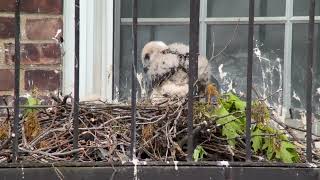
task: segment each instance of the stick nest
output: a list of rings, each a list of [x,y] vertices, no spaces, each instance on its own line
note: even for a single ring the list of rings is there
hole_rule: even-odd
[[[93,162],[95,161],[116,162],[130,161],[131,131],[131,106],[126,104],[108,104],[101,102],[84,102],[80,103],[79,123],[79,134],[78,149],[73,149],[73,136],[74,132],[73,123],[73,105],[66,99],[73,99],[69,96],[62,98],[53,97],[56,103],[53,107],[33,111],[20,120],[20,126],[19,149],[20,161],[52,162],[63,161],[73,161],[74,153],[78,153],[79,161]],[[136,112],[137,114],[136,152],[138,160],[151,161],[182,161],[186,160],[187,154],[187,144],[188,140],[187,129],[187,101],[185,100],[169,100],[163,103],[156,105],[151,105],[147,103],[138,103]],[[238,143],[233,147],[228,144],[228,139],[222,136],[221,127],[215,123],[217,119],[209,120],[205,120],[198,116],[196,109],[194,116],[193,140],[195,145],[201,145],[206,152],[203,160],[210,161],[218,161],[222,160],[233,161],[244,161],[246,156],[245,149],[245,137],[240,137],[236,139]],[[9,125],[12,121],[12,117],[0,122],[0,162],[12,162],[12,155],[11,151],[12,145],[10,135],[13,129]],[[266,157],[253,155],[253,160],[258,161],[265,161]],[[305,161],[304,148],[302,145],[301,150],[301,161]],[[258,121],[264,121],[261,117]]]

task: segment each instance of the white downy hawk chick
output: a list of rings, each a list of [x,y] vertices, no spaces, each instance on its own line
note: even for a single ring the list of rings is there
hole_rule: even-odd
[[[151,41],[145,45],[142,51],[142,62],[144,71],[148,78],[151,82],[151,89],[150,96],[151,100],[161,99],[165,97],[186,97],[188,92],[188,80],[189,58],[189,47],[183,44],[179,43],[174,43],[167,46],[166,44],[160,41]],[[204,56],[199,56],[198,61],[198,80],[199,90],[204,89],[208,80],[208,76],[209,66],[208,61]]]

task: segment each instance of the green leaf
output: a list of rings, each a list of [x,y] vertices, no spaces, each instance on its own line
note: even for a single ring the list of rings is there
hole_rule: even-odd
[[[245,111],[246,103],[247,102],[243,101],[238,97],[232,93],[228,93],[224,95],[228,98],[222,100],[223,105],[229,112],[240,111]]]
[[[203,148],[202,146],[198,145],[194,151],[193,155],[193,159],[197,162],[199,160],[203,159],[204,155],[207,155],[207,153]]]
[[[266,150],[267,159],[270,160],[272,160],[274,157],[275,152],[274,149],[275,151],[274,142],[274,138],[267,137],[265,140],[265,142],[262,147],[262,150]]]
[[[31,106],[39,105],[40,103],[38,99],[31,96],[27,98],[27,102],[26,105]],[[31,108],[26,108],[24,114],[25,115],[29,114],[28,113],[36,111],[37,110],[35,110]]]
[[[295,145],[294,145],[291,143],[286,141],[282,141],[281,144],[280,150],[275,152],[280,156],[280,159],[281,161],[285,163],[293,163],[297,161],[298,158],[299,160],[298,154],[295,149],[296,149]]]
[[[232,115],[223,107],[220,108],[216,110],[216,115],[219,117],[223,117],[217,120],[217,125],[222,125],[222,135],[228,138],[228,144],[233,147],[235,146],[236,142],[235,138],[238,137],[244,133],[244,129],[243,129],[241,121],[236,117]]]
[[[28,105],[31,106],[38,105],[39,104],[39,100],[35,98],[31,97],[30,97],[26,100],[28,100]]]
[[[255,153],[259,151],[260,150],[262,150],[263,141],[263,137],[260,135],[263,133],[261,129],[257,128],[255,128],[255,129],[252,133],[252,139],[251,137],[252,147]]]

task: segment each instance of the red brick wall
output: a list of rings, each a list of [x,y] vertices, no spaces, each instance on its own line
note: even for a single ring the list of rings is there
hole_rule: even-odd
[[[56,34],[59,29],[63,29],[63,25],[62,10],[63,4],[62,0],[22,0],[21,9],[21,64],[21,76],[20,80],[21,84],[21,94],[26,93],[35,87],[44,95],[51,91],[57,91],[60,87],[61,71],[62,59],[60,46],[56,41],[52,39]],[[15,0],[0,0],[0,95],[13,95],[14,81],[14,64],[15,59],[14,54],[14,47],[15,25],[14,18]]]

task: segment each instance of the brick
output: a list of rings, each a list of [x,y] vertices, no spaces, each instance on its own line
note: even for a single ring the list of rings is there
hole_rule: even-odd
[[[25,28],[27,38],[31,40],[52,40],[53,36],[54,38],[56,34],[59,29],[63,30],[62,29],[62,23],[63,23],[61,18],[46,18],[44,19],[27,19],[26,22],[26,30]]]
[[[0,17],[0,39],[14,38],[15,34],[15,22],[14,18],[8,17]]]
[[[41,46],[42,52],[43,57],[55,59],[60,59],[61,57],[61,50],[58,44],[44,44]]]
[[[61,50],[58,44],[49,44],[45,43],[37,44],[27,43],[23,43],[25,44],[21,44],[21,63],[26,65],[31,64],[37,64],[46,65],[55,64],[59,64],[61,60]],[[6,50],[5,53],[5,62],[9,65],[13,64],[15,59],[15,48],[13,43],[7,43],[4,45]]]
[[[1,0],[0,3],[0,11],[5,11],[10,12],[11,10],[11,12],[15,10],[15,0]]]
[[[60,84],[60,72],[52,70],[29,70],[25,71],[25,89],[27,90],[31,90],[35,87],[42,91],[47,91],[45,90],[53,91],[58,89]]]
[[[62,13],[63,1],[61,0],[22,0],[21,3],[21,11],[23,12],[32,13],[36,13],[55,14],[60,14]],[[11,12],[13,12],[15,9],[15,4],[16,0],[1,0],[0,3],[0,11]]]
[[[0,71],[0,91],[9,91],[13,90],[14,86],[14,72],[10,70],[2,69]]]

